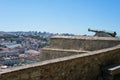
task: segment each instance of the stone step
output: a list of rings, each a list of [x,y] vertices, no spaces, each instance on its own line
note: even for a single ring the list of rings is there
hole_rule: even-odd
[[[120,74],[120,65],[116,64],[118,65],[113,65],[105,67],[103,70],[103,76],[105,80],[116,80],[116,77],[118,79],[119,78],[120,80],[120,76],[118,78],[118,74],[119,76]]]
[[[109,74],[112,75],[120,74],[120,65],[111,65],[113,66],[109,66],[104,68],[104,72]]]

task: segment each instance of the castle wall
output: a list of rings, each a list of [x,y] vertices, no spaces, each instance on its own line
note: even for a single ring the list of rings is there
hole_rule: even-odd
[[[120,44],[120,39],[119,38],[107,37],[92,37],[80,36],[76,37],[78,36],[71,36],[73,37],[69,36],[54,36],[56,37],[52,37],[50,40],[49,45],[50,48],[61,49],[67,49],[82,50],[91,51],[107,48],[112,47],[117,45]]]
[[[42,49],[41,52],[42,50],[40,57],[40,59],[41,61],[46,60],[53,59],[57,58],[62,57],[73,55],[80,54],[90,51],[99,50],[97,49],[102,49],[115,46],[119,44],[120,44],[120,40],[119,38],[103,37],[92,37],[76,36],[54,36],[56,37],[52,37],[49,42],[49,47],[45,48]]]
[[[72,50],[60,49],[47,48],[43,48],[41,51],[40,58],[41,61],[53,59],[62,57],[74,55],[81,54],[87,52],[87,51],[76,50]]]
[[[82,54],[75,55],[62,58],[59,58],[45,61],[33,64],[22,66],[10,69],[5,69],[2,71],[0,71],[0,80],[97,80],[99,76],[103,75],[102,74],[102,70],[101,72],[102,67],[106,66],[107,65],[120,64],[120,45],[118,46],[106,49],[98,50],[99,51],[94,51]]]

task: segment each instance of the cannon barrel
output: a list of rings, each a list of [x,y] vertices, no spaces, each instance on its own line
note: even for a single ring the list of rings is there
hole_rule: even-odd
[[[113,36],[111,37],[115,37],[117,34],[117,33],[113,31],[114,32],[103,31],[105,30],[96,30],[88,29],[88,31],[99,33],[103,33]]]

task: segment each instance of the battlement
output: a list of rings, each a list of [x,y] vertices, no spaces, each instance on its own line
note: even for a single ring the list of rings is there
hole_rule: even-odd
[[[107,66],[114,65],[119,65],[120,63],[120,40],[119,38],[97,37],[78,37],[71,36],[73,37],[67,36],[69,37],[63,36],[58,36],[50,38],[49,47],[45,48],[42,49],[42,52],[40,56],[41,62],[36,63],[34,64],[30,64],[13,68],[5,69],[0,70],[0,80],[103,80],[103,78],[109,80],[111,80],[112,79],[106,76],[108,74],[103,75],[103,68],[106,68]],[[107,73],[108,73],[110,74],[114,71],[115,75],[120,74],[119,71],[116,72],[116,70],[120,70],[118,68],[116,69],[116,66],[108,68],[107,69]],[[109,71],[111,69],[113,70],[109,73]],[[111,78],[113,79],[115,78],[113,77]],[[118,77],[117,79],[114,80],[118,80]]]
[[[45,48],[42,49],[42,54],[40,56],[40,60],[47,60],[56,58],[68,56],[73,55],[85,53],[91,51],[93,51],[107,48],[115,46],[119,44],[120,44],[120,40],[119,38],[107,37],[95,37],[79,36],[55,36],[51,38],[49,42],[49,47]]]
[[[91,51],[107,48],[112,47],[118,45],[120,43],[120,39],[119,38],[107,37],[94,37],[80,36],[55,36],[51,38],[49,42],[49,46],[50,48],[54,48],[57,49],[55,48],[60,49],[67,49],[82,50]]]

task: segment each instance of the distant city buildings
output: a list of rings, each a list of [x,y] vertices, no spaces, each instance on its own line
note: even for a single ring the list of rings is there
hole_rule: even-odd
[[[40,48],[44,47],[48,45],[48,40],[51,36],[58,35],[62,35],[73,36],[73,34],[56,34],[45,32],[38,32],[34,31],[31,31],[27,32],[0,32],[0,66],[2,66],[4,68],[12,67],[16,66],[25,65],[23,64],[28,64],[33,63],[41,61],[39,60]]]

